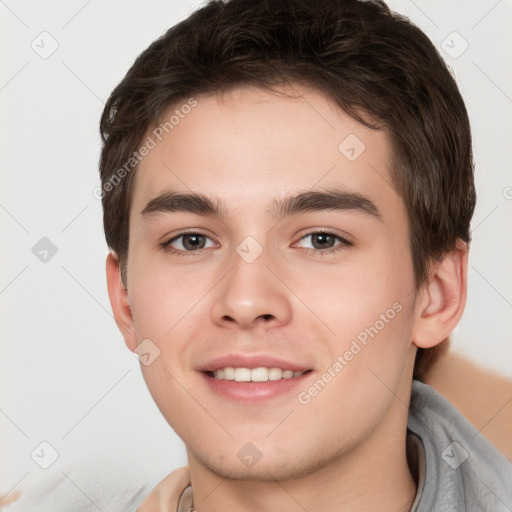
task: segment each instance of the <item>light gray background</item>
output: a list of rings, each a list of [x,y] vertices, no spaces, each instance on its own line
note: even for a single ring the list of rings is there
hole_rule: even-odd
[[[19,502],[8,510],[55,511],[59,510],[124,511],[128,502],[135,504],[170,470],[186,463],[184,447],[155,407],[139,371],[138,362],[125,346],[111,315],[104,272],[107,249],[103,237],[100,202],[92,195],[99,182],[97,168],[99,152],[98,122],[105,100],[137,56],[153,40],[203,2],[196,1],[46,1],[0,0],[1,187],[0,192],[1,245],[0,296],[2,335],[0,421],[2,443],[0,495],[14,489],[24,492]],[[396,0],[389,5],[417,23],[441,50],[456,76],[470,113],[473,130],[478,202],[473,224],[473,241],[469,272],[469,297],[465,315],[454,336],[454,349],[496,372],[512,377],[512,239],[511,235],[512,201],[511,148],[512,78],[510,61],[512,4],[509,0],[453,1]],[[59,251],[42,263],[31,250],[42,237],[48,237]],[[39,465],[51,462],[51,449],[38,446],[46,440],[60,455],[47,470]],[[30,45],[42,53],[58,42],[58,49],[45,60]],[[455,59],[464,47],[464,40],[470,47]]]

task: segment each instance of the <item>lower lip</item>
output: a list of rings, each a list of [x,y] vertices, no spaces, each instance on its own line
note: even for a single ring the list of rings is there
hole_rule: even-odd
[[[244,403],[257,403],[290,392],[301,384],[312,372],[307,372],[298,377],[262,382],[240,382],[214,378],[204,373],[201,374],[209,387],[216,393],[224,397],[229,398]]]

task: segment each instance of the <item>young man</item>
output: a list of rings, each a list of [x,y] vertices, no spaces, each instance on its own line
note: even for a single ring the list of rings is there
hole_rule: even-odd
[[[352,0],[233,0],[209,3],[158,39],[140,56],[107,102],[100,126],[104,142],[101,163],[105,235],[111,251],[107,259],[108,289],[116,321],[130,350],[139,354],[146,383],[163,416],[186,444],[190,474],[184,469],[152,493],[138,511],[195,509],[199,512],[293,510],[350,511],[512,510],[512,466],[445,399],[419,380],[461,317],[465,303],[469,226],[475,203],[470,129],[465,106],[451,75],[426,35],[406,20],[390,12],[383,3]]]

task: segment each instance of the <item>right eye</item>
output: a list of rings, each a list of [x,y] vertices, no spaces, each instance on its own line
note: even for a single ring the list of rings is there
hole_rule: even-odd
[[[198,251],[205,248],[215,247],[215,243],[206,236],[200,233],[188,232],[176,236],[167,241],[162,244],[163,248],[174,253],[182,253]]]

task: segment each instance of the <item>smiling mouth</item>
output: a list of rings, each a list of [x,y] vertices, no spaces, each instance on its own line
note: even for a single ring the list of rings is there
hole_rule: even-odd
[[[214,371],[207,371],[205,372],[209,377],[220,380],[240,382],[253,382],[253,383],[294,379],[312,371],[312,370],[299,371],[285,370],[275,367],[265,367],[251,368],[253,369],[242,367],[227,367],[223,368],[220,368]]]

